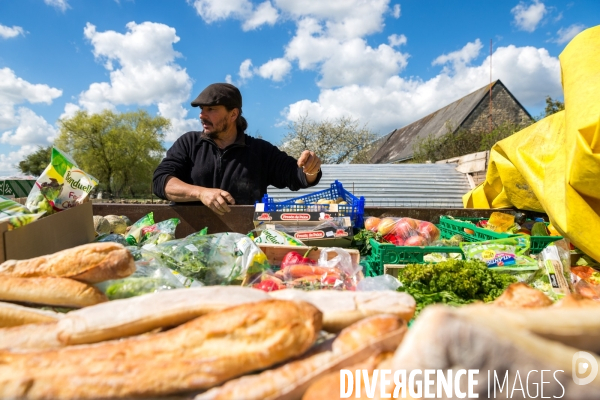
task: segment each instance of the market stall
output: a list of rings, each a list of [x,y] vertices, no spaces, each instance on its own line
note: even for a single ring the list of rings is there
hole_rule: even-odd
[[[116,398],[246,399],[401,398],[462,397],[544,397],[587,399],[600,397],[600,265],[595,245],[580,233],[573,235],[554,211],[546,213],[547,207],[513,207],[510,185],[489,204],[495,208],[436,209],[368,207],[368,199],[356,196],[336,180],[329,188],[278,202],[266,195],[256,206],[231,206],[231,212],[221,217],[203,206],[91,204],[88,195],[98,183],[55,148],[50,163],[22,205],[4,198],[0,239],[0,397],[41,399]],[[587,31],[577,40],[590,41]],[[476,189],[472,198],[482,198]],[[498,179],[491,170],[489,180]]]

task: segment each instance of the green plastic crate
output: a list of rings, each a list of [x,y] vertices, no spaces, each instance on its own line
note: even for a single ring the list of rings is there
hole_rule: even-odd
[[[507,238],[515,235],[504,233],[499,233],[483,228],[474,225],[485,218],[460,217],[461,221],[456,220],[444,216],[440,216],[440,222],[438,226],[445,238],[457,234],[462,235],[467,242],[475,242]],[[550,243],[562,239],[562,236],[530,236],[530,254],[538,254]],[[464,229],[470,229],[474,233],[467,233]]]
[[[464,255],[460,247],[422,246],[397,246],[393,244],[383,243],[379,243],[371,237],[369,240],[372,247],[371,254],[367,257],[366,262],[371,270],[377,275],[383,274],[385,264],[421,264],[425,262],[423,258],[426,255],[432,253],[460,253],[464,260]]]

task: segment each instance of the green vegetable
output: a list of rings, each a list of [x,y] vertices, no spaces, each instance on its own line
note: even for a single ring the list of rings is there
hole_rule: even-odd
[[[443,303],[453,305],[467,304],[477,301],[489,302],[501,295],[508,285],[518,280],[509,274],[503,274],[487,268],[486,264],[480,261],[472,260],[468,261],[460,260],[448,260],[435,264],[410,264],[400,270],[398,278],[403,285],[397,290],[406,292],[412,295],[417,303],[417,313],[427,305],[435,303]]]
[[[111,300],[121,299],[133,297],[162,290],[176,289],[168,280],[160,278],[142,277],[138,278],[126,278],[118,281],[107,288],[106,293],[107,297]]]
[[[544,222],[535,222],[532,227],[531,232],[531,236],[549,236],[546,225]]]
[[[382,235],[376,232],[370,231],[372,230],[361,229],[358,233],[353,236],[352,242],[350,247],[359,250],[361,256],[369,255],[372,250],[371,245],[369,239],[372,238],[379,242],[383,242]]]

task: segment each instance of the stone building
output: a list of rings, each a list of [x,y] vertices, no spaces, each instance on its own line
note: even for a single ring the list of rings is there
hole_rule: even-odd
[[[419,141],[431,135],[438,138],[447,133],[450,126],[453,134],[460,130],[474,131],[489,130],[490,124],[494,127],[508,123],[516,125],[525,126],[531,122],[532,117],[500,80],[497,80],[432,113],[423,118],[404,127],[397,129],[380,139],[372,146],[370,162],[374,164],[389,163],[400,163],[408,161],[413,158],[413,146]],[[491,85],[492,104],[490,108],[490,86]],[[492,118],[490,122],[490,109]]]

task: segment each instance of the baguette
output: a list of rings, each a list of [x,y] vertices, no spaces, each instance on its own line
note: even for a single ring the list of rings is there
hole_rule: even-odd
[[[20,278],[5,276],[0,276],[0,301],[6,301],[23,302],[30,303],[77,308],[89,306],[108,301],[108,299],[101,291],[90,285],[70,279],[64,278]]]
[[[44,323],[38,323],[4,328],[0,329],[0,350],[11,350],[23,352],[28,351],[37,351],[56,348],[64,346],[58,340],[58,324],[55,322],[48,322]]]
[[[329,373],[316,380],[307,390],[302,397],[302,400],[319,400],[326,399],[331,400],[340,398],[340,389],[341,385],[340,380],[340,371],[338,370]],[[349,369],[354,375],[354,371],[359,370],[366,370],[371,376],[375,368],[376,369],[380,369],[381,363],[389,359],[393,356],[393,352],[381,352],[373,355],[366,360],[343,369]],[[388,390],[388,392],[393,392],[393,387],[392,390]],[[356,398],[354,395],[352,398]]]
[[[88,283],[96,283],[108,280],[124,278],[135,272],[136,267],[132,256],[128,250],[121,244],[109,242],[86,244],[60,251],[52,254],[24,260],[8,260],[0,265],[0,275],[6,275],[14,277],[50,277],[69,278]]]
[[[51,322],[56,321],[63,316],[63,314],[19,305],[8,303],[0,302],[0,327],[10,327],[28,324],[36,323]]]
[[[309,303],[269,300],[256,303],[241,305],[197,318],[169,331],[91,345],[82,345],[35,353],[0,353],[0,398],[57,399],[115,398],[140,396],[155,397],[184,391],[206,389],[243,374],[268,367],[304,353],[313,343],[321,327],[321,313]]]
[[[310,383],[332,370],[342,368],[364,359],[381,351],[382,346],[390,346],[379,343],[380,338],[393,333],[402,333],[395,337],[394,343],[386,350],[393,351],[398,345],[406,329],[406,323],[394,316],[388,315],[381,315],[365,319],[343,330],[333,342],[330,350],[315,354],[256,375],[245,376],[228,382],[222,386],[196,396],[195,400],[212,400],[237,399],[254,400],[288,398],[296,398],[295,393],[304,391]]]
[[[195,288],[162,291],[131,298],[111,301],[70,312],[64,316],[53,331],[55,336],[54,340],[48,340],[48,334],[42,330],[38,331],[27,330],[28,341],[2,340],[5,335],[13,337],[18,335],[16,328],[6,333],[0,328],[0,349],[29,349],[67,346],[68,345],[93,343],[135,335],[151,331],[155,329],[179,325],[202,315],[244,303],[254,302],[271,299],[266,292],[252,288],[233,286],[208,286]]]
[[[406,321],[410,320],[414,315],[416,304],[412,296],[405,293],[393,291],[369,291],[361,292],[328,290],[316,291],[306,291],[295,289],[285,289],[271,292],[271,297],[279,299],[307,301],[320,309],[323,313],[323,329],[329,332],[337,332],[366,317],[381,314],[392,314]]]

